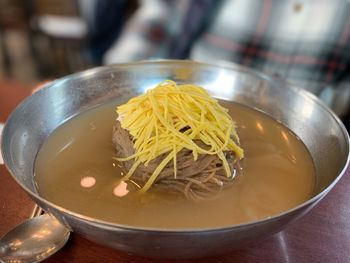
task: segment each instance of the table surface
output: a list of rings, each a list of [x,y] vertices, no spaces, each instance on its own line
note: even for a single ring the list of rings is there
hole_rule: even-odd
[[[350,177],[348,172],[323,200],[310,212],[300,219],[294,222],[283,231],[251,245],[243,249],[235,251],[230,254],[208,258],[179,261],[147,259],[131,255],[95,244],[73,233],[70,239],[64,248],[44,262],[58,262],[62,263],[69,262],[138,262],[142,263],[159,262],[208,262],[212,263],[225,262],[324,262],[350,262]],[[29,217],[34,207],[34,203],[15,182],[10,175],[5,166],[0,164],[0,236],[22,221]],[[23,85],[10,81],[0,81],[0,122],[4,122],[10,113],[20,101],[30,94],[31,87]]]

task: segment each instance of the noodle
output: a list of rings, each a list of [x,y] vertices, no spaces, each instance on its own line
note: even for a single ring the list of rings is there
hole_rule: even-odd
[[[208,193],[218,192],[225,186],[232,182],[232,174],[244,154],[239,145],[239,139],[235,128],[235,124],[225,108],[221,107],[215,99],[211,98],[205,90],[197,86],[188,84],[178,85],[172,81],[165,81],[142,95],[131,99],[125,104],[117,107],[118,119],[114,128],[113,141],[117,151],[117,160],[125,163],[128,171],[123,180],[133,179],[136,183],[142,186],[140,192],[145,192],[151,187],[162,189],[172,188],[174,192],[182,192],[187,197],[193,199],[207,198]]]

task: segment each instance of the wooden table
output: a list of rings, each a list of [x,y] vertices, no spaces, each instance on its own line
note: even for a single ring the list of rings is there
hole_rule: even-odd
[[[282,232],[255,243],[250,246],[227,255],[213,257],[209,258],[179,261],[148,259],[130,255],[98,245],[84,239],[76,234],[72,234],[70,240],[64,248],[45,262],[58,262],[62,263],[69,262],[125,262],[137,262],[141,263],[160,262],[208,262],[212,263],[225,262],[314,262],[339,262],[343,263],[350,262],[350,168],[348,174],[344,176],[331,192],[307,215],[293,223]],[[4,166],[0,164],[0,236],[29,216],[33,208],[34,204],[19,186],[13,180]],[[0,81],[0,122],[4,122],[10,113],[20,101],[30,94],[30,87],[21,86],[13,82]]]

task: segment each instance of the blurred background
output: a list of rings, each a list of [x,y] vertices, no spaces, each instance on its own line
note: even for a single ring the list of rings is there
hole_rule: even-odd
[[[108,8],[113,1],[101,1],[99,14],[96,9],[96,0],[0,0],[0,78],[11,78],[21,82],[34,83],[44,79],[52,79],[101,64],[101,59],[104,52],[117,36],[118,29],[137,7],[137,1],[115,1],[114,10],[104,10],[104,5]],[[107,34],[108,39],[104,39],[105,32],[109,30],[106,25],[98,28],[93,24],[97,19],[101,21],[101,11],[105,17],[106,23],[111,23],[117,27],[113,29],[114,34]],[[102,41],[105,46],[101,45]]]
[[[191,0],[58,0],[0,0],[0,86],[17,86],[31,89],[39,83],[89,68],[105,64],[152,58],[164,58],[191,59],[205,61],[226,61],[251,67],[277,77],[281,77],[309,90],[319,97],[340,116],[346,125],[350,124],[349,104],[350,94],[349,62],[350,58],[350,2],[343,0],[298,1],[284,0],[265,0],[261,1],[245,0]]]

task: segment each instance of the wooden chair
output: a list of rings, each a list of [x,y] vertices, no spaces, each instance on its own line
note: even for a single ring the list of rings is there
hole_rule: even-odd
[[[87,56],[86,49],[88,37],[88,27],[86,22],[82,17],[80,13],[78,3],[74,0],[31,0],[31,22],[32,32],[35,37],[37,51],[38,55],[37,60],[39,60],[40,70],[44,76],[61,76],[85,69],[91,65]]]
[[[2,62],[5,74],[9,76],[12,74],[11,69],[12,63],[9,52],[10,48],[6,42],[6,35],[10,30],[23,31],[27,37],[30,48],[30,51],[33,51],[32,40],[30,32],[29,13],[28,8],[27,1],[23,0],[0,0],[0,48],[2,55]]]

